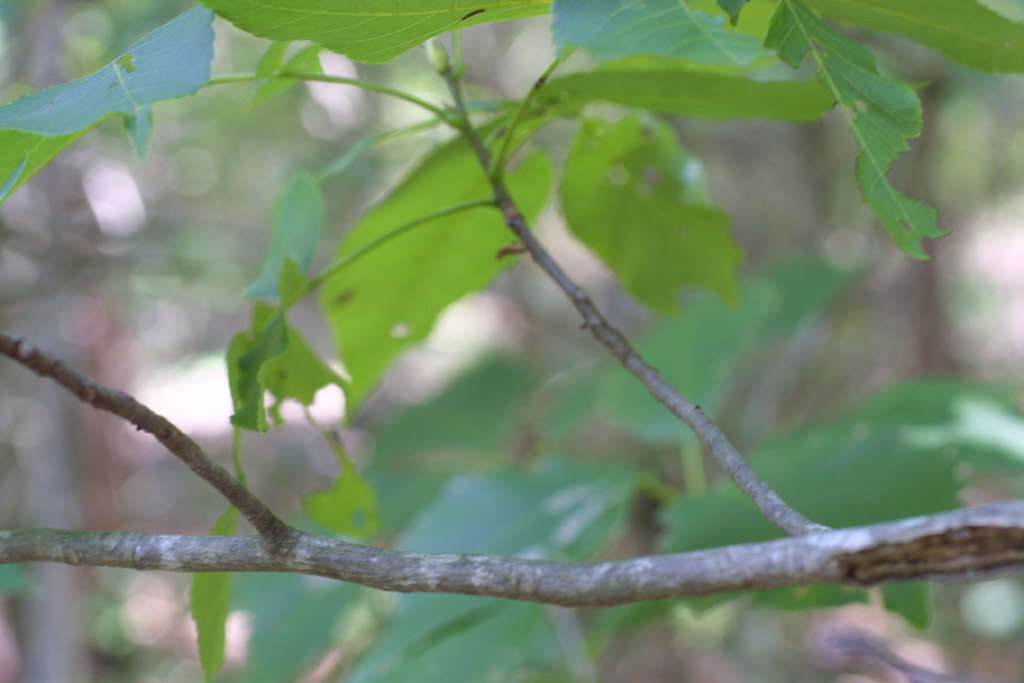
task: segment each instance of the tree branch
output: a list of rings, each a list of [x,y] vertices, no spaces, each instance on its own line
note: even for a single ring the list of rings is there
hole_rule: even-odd
[[[289,554],[273,554],[255,537],[149,535],[130,532],[65,531],[41,529],[0,532],[0,562],[51,561],[74,565],[127,567],[141,570],[196,571],[276,571],[325,576],[388,591],[449,593],[496,597],[568,606],[608,606],[646,600],[707,595],[740,590],[765,589],[819,583],[861,586],[892,580],[932,579],[971,580],[1024,569],[1024,501],[1008,501],[974,508],[880,524],[684,553],[591,564],[569,564],[483,555],[425,554],[388,550],[294,532]]]
[[[640,356],[621,332],[607,321],[591,299],[563,270],[533,234],[510,194],[500,172],[496,169],[492,173],[490,153],[470,121],[458,80],[449,69],[442,73],[451,92],[459,119],[458,126],[473,150],[490,181],[499,207],[507,225],[516,235],[535,262],[567,296],[584,320],[583,326],[619,360],[623,366],[643,383],[654,397],[694,431],[731,478],[747,496],[751,498],[766,517],[784,531],[792,535],[811,533],[828,528],[806,518],[783,501],[753,470],[723,434],[696,405],[683,396]]]
[[[282,550],[295,532],[275,515],[268,507],[228,473],[225,469],[214,463],[196,443],[168,420],[137,401],[126,393],[103,386],[66,365],[61,361],[6,333],[0,333],[0,354],[8,356],[41,376],[51,378],[85,403],[123,418],[140,430],[150,433],[195,473],[214,487],[247,518],[273,552]]]

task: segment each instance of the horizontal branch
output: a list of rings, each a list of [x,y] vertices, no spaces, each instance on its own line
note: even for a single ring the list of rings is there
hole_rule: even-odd
[[[270,509],[224,469],[211,460],[195,441],[166,419],[124,392],[103,386],[57,359],[11,335],[0,333],[0,355],[8,356],[39,375],[51,378],[82,401],[96,408],[120,416],[140,430],[151,434],[173,454],[181,460],[196,474],[215,488],[246,517],[267,543],[276,548],[287,543],[292,532]]]
[[[484,555],[426,554],[389,550],[296,532],[288,550],[269,553],[257,537],[151,535],[131,532],[60,531],[47,529],[0,531],[0,562],[48,561],[77,565],[126,567],[143,570],[198,571],[275,571],[325,576],[388,591],[447,593],[497,597],[568,606],[608,606],[653,599],[708,595],[740,590],[776,588],[810,584],[868,585],[893,580],[931,579],[970,580],[1024,569],[1024,501],[1007,501],[969,509],[872,525],[678,554],[590,564],[568,564]]]

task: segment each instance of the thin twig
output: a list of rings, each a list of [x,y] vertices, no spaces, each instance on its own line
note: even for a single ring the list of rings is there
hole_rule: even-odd
[[[557,57],[549,65],[542,74],[534,83],[530,90],[521,100],[508,126],[499,148],[489,169],[489,175],[499,182],[503,182],[504,170],[508,155],[511,149],[515,132],[538,91],[542,88],[551,74],[559,65],[563,63],[570,53],[566,53]],[[458,83],[458,75],[454,74],[450,82]]]
[[[643,383],[654,397],[694,431],[740,489],[751,498],[766,517],[785,532],[794,535],[824,530],[828,528],[806,518],[787,504],[753,470],[717,427],[697,406],[683,396],[640,356],[621,332],[609,323],[587,294],[562,269],[533,234],[501,178],[491,174],[490,181],[507,226],[513,231],[539,266],[567,296],[584,320],[583,326],[620,361],[623,366]],[[491,167],[490,153],[469,120],[459,82],[449,70],[443,74],[453,98],[459,127],[486,173]]]
[[[655,599],[687,597],[813,584],[861,586],[891,580],[977,580],[1024,569],[1024,501],[1009,501],[969,509],[867,526],[669,555],[651,556],[613,562],[574,564],[486,555],[410,553],[345,542],[294,531],[289,554],[272,554],[256,537],[151,535],[131,532],[72,531],[43,529],[0,531],[0,563],[48,561],[77,565],[192,572],[269,571],[319,575],[388,591],[446,593],[497,597],[568,606],[608,606]]]
[[[137,401],[126,393],[103,386],[66,365],[61,361],[6,333],[0,333],[0,353],[11,358],[41,376],[51,378],[84,402],[94,407],[117,415],[134,425],[137,429],[150,433],[195,473],[215,488],[250,521],[272,552],[284,550],[294,532],[263,503],[224,469],[212,461],[196,443],[168,420]]]
[[[270,79],[289,79],[350,85],[403,100],[429,111],[442,120],[447,120],[449,116],[448,112],[424,99],[399,89],[359,79],[324,74],[282,71],[267,76],[254,73],[228,74],[212,78],[203,85],[208,86],[235,83],[260,81]]]
[[[357,260],[386,242],[414,228],[433,221],[437,219],[474,208],[490,206],[497,206],[494,197],[487,197],[456,204],[425,215],[401,225],[378,237],[326,267],[323,271],[309,281],[306,291],[311,291],[320,286],[334,275]]]

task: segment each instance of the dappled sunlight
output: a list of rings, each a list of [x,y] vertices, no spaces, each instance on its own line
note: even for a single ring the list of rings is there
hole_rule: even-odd
[[[83,184],[90,206],[101,231],[109,236],[117,238],[129,236],[138,231],[146,220],[145,206],[133,176],[125,166],[104,162],[99,162],[87,168],[84,173]]]

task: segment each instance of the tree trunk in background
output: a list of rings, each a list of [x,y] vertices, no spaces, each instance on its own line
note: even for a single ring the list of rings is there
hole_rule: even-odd
[[[39,421],[39,436],[31,446],[17,454],[22,469],[27,527],[75,528],[80,526],[80,515],[73,473],[77,421],[75,399],[54,383],[29,378],[35,388],[24,393],[36,396],[40,413],[31,418]],[[41,563],[30,568],[35,583],[23,601],[22,680],[34,683],[63,683],[90,679],[75,581],[82,573],[74,567]],[[33,36],[33,43],[22,66],[22,80],[45,86],[64,80],[60,64],[60,52],[52,48],[62,44],[61,33],[65,18],[65,0],[37,3],[29,12],[23,34]],[[66,299],[59,294],[38,307],[39,314],[26,325],[25,333],[71,363],[77,360],[74,348],[52,335],[55,320],[59,320]],[[51,164],[38,175],[38,182],[53,190],[50,200],[58,210],[72,180],[61,166]],[[57,243],[62,226],[50,222],[51,245]],[[63,212],[56,210],[49,215],[60,216]]]
[[[943,301],[942,274],[944,255],[948,250],[947,240],[941,238],[937,240],[925,240],[924,247],[930,258],[923,261],[907,260],[906,273],[907,310],[911,316],[914,344],[914,365],[911,369],[914,374],[923,376],[952,374],[957,370],[957,363],[952,351],[950,328]],[[940,133],[937,126],[937,113],[943,102],[946,83],[944,74],[929,74],[930,85],[918,92],[923,108],[923,127],[921,137],[913,142],[903,169],[905,191],[908,196],[936,207],[940,214],[940,227],[949,230],[958,219],[956,212],[944,206],[932,192],[933,166],[939,162],[938,148]]]

